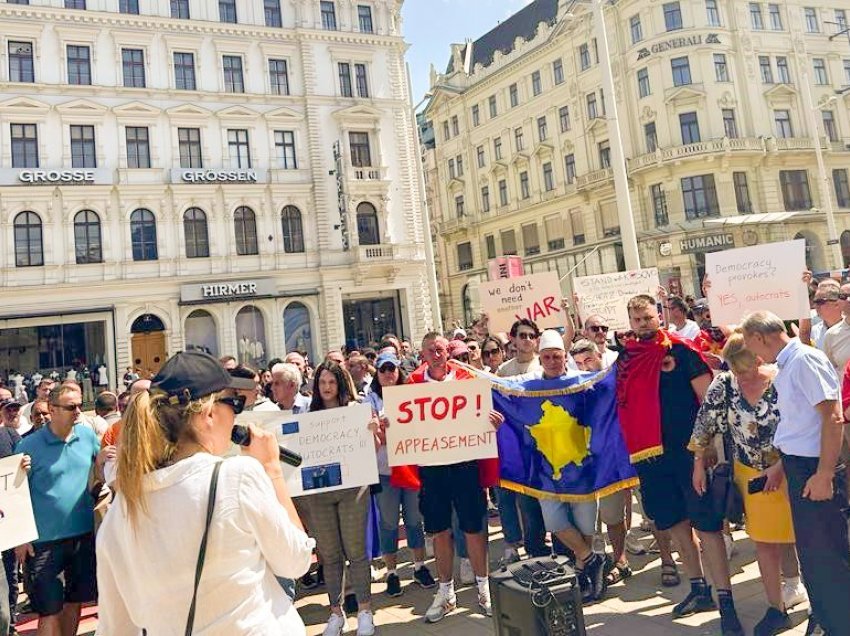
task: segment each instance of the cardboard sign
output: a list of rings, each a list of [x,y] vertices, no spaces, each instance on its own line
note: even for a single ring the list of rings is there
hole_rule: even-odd
[[[369,428],[372,412],[369,405],[358,404],[311,413],[293,415],[287,411],[276,412],[268,411],[244,412],[236,420],[241,424],[254,423],[266,430],[275,433],[279,444],[301,455],[303,460],[302,465],[297,468],[282,464],[290,495],[298,496],[371,485],[379,482],[373,432]]]
[[[556,271],[544,273],[498,280],[489,282],[481,282],[479,286],[479,296],[483,312],[489,315],[489,329],[491,333],[508,332],[515,321],[522,318],[532,319],[541,330],[552,327],[560,327],[564,325],[564,315],[561,306],[561,289]]]
[[[657,267],[643,269],[574,278],[573,287],[577,296],[582,320],[586,320],[589,316],[597,314],[602,316],[610,329],[621,331],[630,329],[627,308],[628,301],[634,296],[644,294],[655,298],[659,287],[659,279]]]
[[[760,310],[771,311],[782,319],[787,320],[810,316],[807,289],[801,277],[806,269],[805,254],[805,241],[801,239],[706,254],[706,273],[709,284],[708,295],[713,324],[718,325],[738,324],[747,313]]]
[[[386,431],[389,466],[410,465],[444,465],[467,461],[498,457],[496,432],[490,423],[489,416],[492,406],[492,395],[489,383],[482,380],[464,380],[460,381],[433,382],[386,387],[383,391],[384,410],[390,424]]]
[[[0,550],[4,551],[36,540],[38,536],[30,495],[27,473],[20,466],[23,454],[18,454],[0,459]]]

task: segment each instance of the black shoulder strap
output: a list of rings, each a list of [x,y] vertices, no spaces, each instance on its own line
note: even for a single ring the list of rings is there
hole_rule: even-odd
[[[200,545],[195,574],[193,594],[186,625],[185,636],[192,636],[196,608],[197,594],[205,560],[205,556],[209,531],[214,510],[218,479],[222,461],[217,461],[210,480],[210,489],[207,508],[207,512],[204,531]]]

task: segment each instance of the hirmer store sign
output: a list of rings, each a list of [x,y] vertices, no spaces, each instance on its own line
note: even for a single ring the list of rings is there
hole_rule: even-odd
[[[181,285],[181,302],[190,302],[194,303],[206,301],[210,302],[236,300],[240,299],[273,296],[276,292],[276,284],[274,279],[247,279],[249,280],[218,281],[196,284]]]
[[[715,33],[709,33],[705,37],[701,34],[684,37],[678,37],[655,43],[652,46],[639,49],[637,59],[641,60],[653,54],[661,53],[669,50],[699,46],[705,44],[720,44],[719,36]]]

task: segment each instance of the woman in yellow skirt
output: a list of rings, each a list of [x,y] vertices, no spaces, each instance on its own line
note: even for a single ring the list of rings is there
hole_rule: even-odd
[[[731,371],[718,374],[708,389],[696,420],[689,448],[695,453],[694,488],[701,495],[706,491],[706,474],[702,456],[706,449],[713,446],[715,434],[729,435],[735,447],[734,470],[735,482],[744,499],[747,532],[755,543],[760,573],[770,607],[754,631],[755,636],[768,636],[790,627],[782,593],[781,568],[783,550],[795,543],[789,500],[780,457],[772,442],[780,417],[773,380],[776,371],[744,347],[743,338],[739,333],[732,333],[723,350],[723,357]],[[767,477],[763,492],[748,494],[749,481],[763,476]]]

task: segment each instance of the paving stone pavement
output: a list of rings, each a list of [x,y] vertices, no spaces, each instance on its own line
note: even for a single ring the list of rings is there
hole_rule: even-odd
[[[695,636],[720,634],[719,615],[716,611],[673,621],[670,616],[673,606],[685,597],[688,590],[687,578],[682,575],[683,581],[677,588],[663,588],[660,583],[660,561],[656,555],[629,557],[635,573],[633,577],[610,588],[604,601],[584,607],[587,634],[595,636]],[[412,570],[409,551],[401,549],[399,570],[404,590],[403,597],[391,598],[384,594],[385,583],[377,582],[372,585],[372,599],[378,635],[383,636],[403,635],[482,636],[495,633],[493,620],[479,613],[474,586],[458,586],[458,609],[436,625],[424,622],[424,614],[431,601],[434,590],[423,590],[411,582]],[[754,545],[743,532],[735,532],[736,555],[732,557],[733,590],[739,615],[748,635],[767,609],[756,562]],[[307,627],[308,636],[321,635],[328,616],[328,600],[324,588],[297,597],[296,605]],[[500,527],[490,524],[490,564],[495,568],[504,548]],[[801,636],[805,633],[808,603],[795,607],[791,614],[794,627],[785,633]],[[356,617],[349,617],[346,633],[354,634],[356,630]],[[427,562],[434,573],[433,560]],[[646,536],[644,543],[648,544],[651,537]]]

